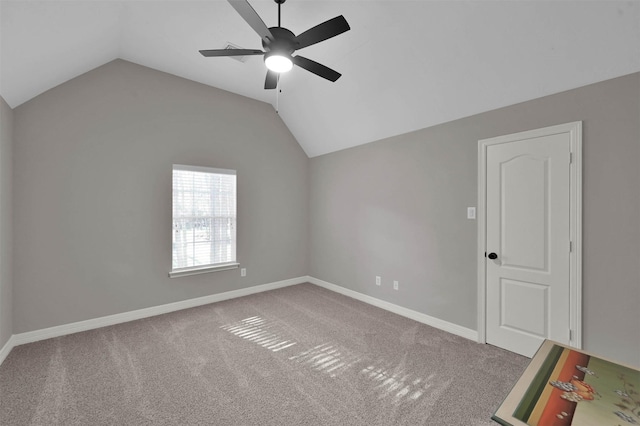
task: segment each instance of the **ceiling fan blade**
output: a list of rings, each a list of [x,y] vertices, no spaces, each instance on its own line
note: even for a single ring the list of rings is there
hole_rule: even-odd
[[[341,15],[339,16],[324,22],[302,33],[296,37],[296,41],[300,44],[295,49],[301,49],[325,40],[331,38],[351,29],[345,18]]]
[[[274,37],[269,29],[260,17],[246,0],[227,0],[231,5],[240,15],[267,44],[274,39]]]
[[[214,49],[212,50],[201,50],[199,51],[203,56],[208,57],[216,57],[237,56],[258,55],[266,53],[260,50],[248,49]]]
[[[276,89],[278,81],[279,75],[279,74],[273,71],[269,70],[268,69],[265,81],[264,89]]]
[[[342,75],[336,71],[314,61],[301,56],[297,56],[293,58],[293,63],[300,67],[305,69],[310,72],[333,82],[335,82]]]

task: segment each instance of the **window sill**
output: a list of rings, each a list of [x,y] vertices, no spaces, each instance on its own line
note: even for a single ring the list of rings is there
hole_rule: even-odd
[[[201,267],[197,268],[188,268],[173,270],[168,274],[169,278],[178,278],[180,277],[194,275],[207,273],[227,270],[236,269],[239,267],[239,263],[227,263],[221,265]]]

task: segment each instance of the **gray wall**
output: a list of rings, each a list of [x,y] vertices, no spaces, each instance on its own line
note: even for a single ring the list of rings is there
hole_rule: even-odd
[[[270,105],[126,62],[118,59],[40,95],[14,110],[14,215],[15,237],[14,252],[14,334],[306,275],[308,267],[308,158]],[[238,260],[249,274],[243,279],[238,269],[173,279],[167,277],[171,264],[171,184],[173,163],[236,169],[238,173]]]
[[[0,96],[0,350],[12,335],[12,207],[12,177],[13,111]]]
[[[11,243],[5,236],[11,233],[11,151],[13,142],[13,227],[16,238],[13,247],[13,330],[14,334],[309,274],[318,278],[472,329],[476,329],[476,222],[465,219],[466,207],[477,205],[477,140],[576,120],[584,121],[584,348],[640,366],[639,310],[640,298],[640,73],[623,77],[316,158],[309,160],[269,105],[118,60],[53,89],[12,111],[2,102],[0,170],[2,248],[0,282],[0,344],[11,334]],[[173,279],[167,277],[171,259],[171,166],[174,162],[237,169],[239,197],[238,257],[249,276],[241,279],[237,270]],[[383,287],[374,286],[374,275],[383,276]],[[392,280],[400,280],[400,292],[391,290]]]
[[[477,205],[477,140],[485,138],[574,121],[583,120],[583,335],[585,349],[635,365],[640,365],[640,216],[640,73],[600,83],[311,159],[310,180],[310,275],[471,329],[476,329],[477,296],[476,261],[477,222],[466,219],[466,207]],[[374,275],[383,276],[383,286],[375,287]],[[400,291],[391,290],[392,280],[400,280]]]

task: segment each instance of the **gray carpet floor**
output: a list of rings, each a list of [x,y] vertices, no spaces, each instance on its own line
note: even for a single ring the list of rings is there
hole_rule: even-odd
[[[528,363],[528,359],[488,345],[481,345],[309,284],[303,284],[141,320],[15,347],[0,368],[0,425],[466,425],[492,425],[490,418]]]

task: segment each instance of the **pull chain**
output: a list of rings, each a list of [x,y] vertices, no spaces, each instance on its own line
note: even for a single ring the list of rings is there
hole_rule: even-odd
[[[279,75],[278,77],[276,91],[276,113],[279,114],[279,96],[282,91],[281,86],[281,76]]]

